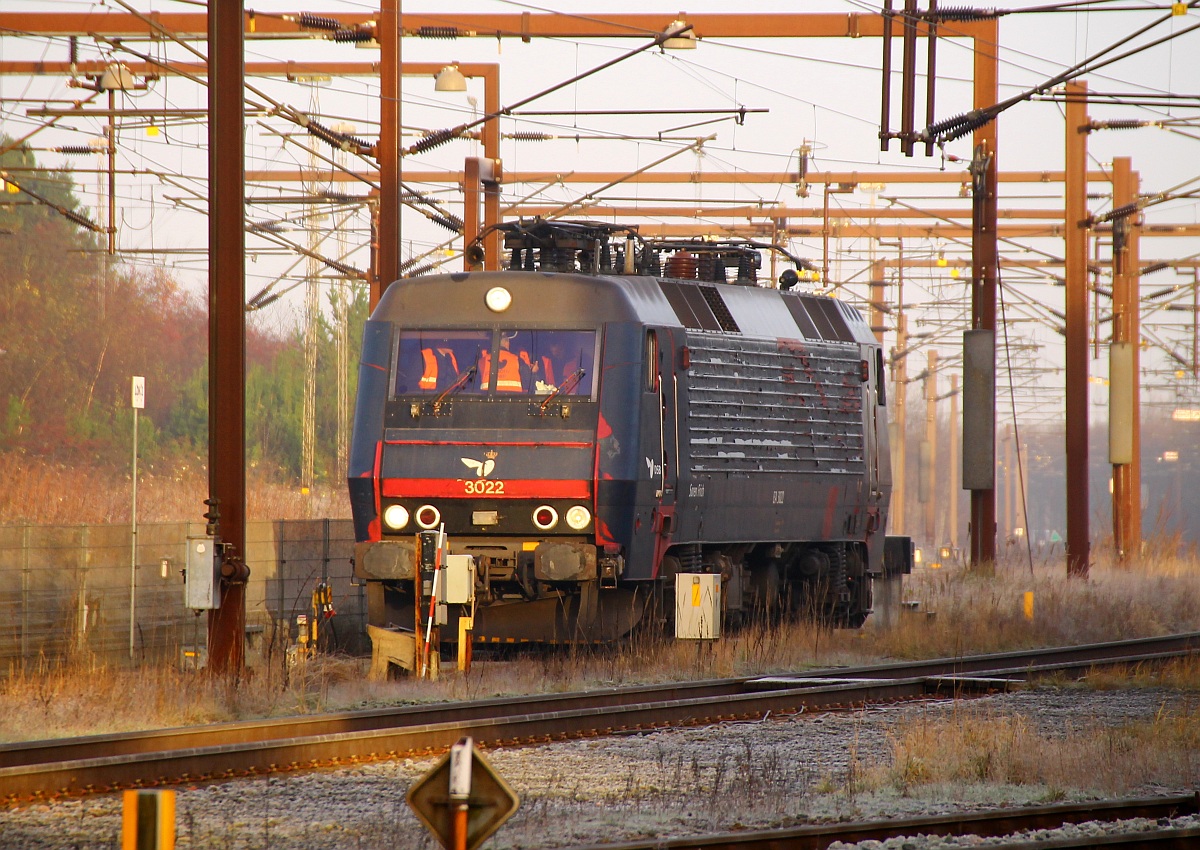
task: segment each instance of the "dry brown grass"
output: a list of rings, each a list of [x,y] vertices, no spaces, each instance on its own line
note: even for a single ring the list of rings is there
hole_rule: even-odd
[[[0,521],[7,525],[25,523],[44,525],[93,523],[129,523],[131,504],[131,470],[94,466],[86,466],[8,451],[0,453],[0,480],[14,483],[0,489]],[[197,458],[191,463],[179,462],[165,469],[162,464],[139,467],[138,516],[140,522],[202,521],[203,501],[208,495],[208,471],[203,459]],[[349,518],[349,506],[343,482],[315,487],[309,494],[303,494],[297,485],[282,482],[252,471],[247,482],[247,517],[256,520],[284,519]]]
[[[1200,565],[1191,560],[1162,560],[1131,569],[1096,566],[1088,580],[1067,579],[1062,564],[1020,569],[1003,566],[990,578],[960,568],[922,571],[906,579],[905,598],[919,602],[917,611],[901,615],[891,629],[869,621],[863,630],[830,630],[811,623],[761,624],[730,633],[717,643],[686,643],[642,634],[615,648],[577,648],[546,654],[498,658],[481,655],[470,675],[449,673],[436,683],[399,680],[377,683],[365,682],[366,659],[321,658],[301,668],[285,668],[282,653],[249,657],[250,674],[235,687],[221,680],[168,668],[114,669],[77,663],[67,669],[19,671],[0,681],[0,740],[16,740],[431,701],[473,699],[504,695],[558,692],[650,682],[750,675],[905,658],[938,657],[1200,630]],[[1200,661],[1187,660],[1168,665],[1164,671],[1139,670],[1128,676],[1096,674],[1094,687],[1149,685],[1200,689]],[[1033,620],[1023,617],[1023,595],[1030,588],[1036,594]]]
[[[1093,719],[1084,719],[1081,728],[1063,731],[1042,731],[1025,716],[978,712],[963,704],[947,717],[925,718],[905,724],[891,737],[893,764],[868,770],[869,781],[877,786],[891,786],[905,794],[916,786],[938,784],[986,784],[1039,786],[1062,789],[1069,788],[1110,795],[1126,794],[1154,782],[1162,786],[1190,787],[1200,780],[1200,707],[1192,705],[1175,710],[1162,710],[1151,720],[1110,726]]]

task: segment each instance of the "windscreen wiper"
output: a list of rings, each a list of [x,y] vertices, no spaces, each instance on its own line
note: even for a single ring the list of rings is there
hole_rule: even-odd
[[[460,389],[467,384],[472,377],[477,373],[477,365],[473,365],[469,370],[457,378],[456,381],[444,390],[433,403],[432,407],[435,413],[439,411],[442,403],[447,397]]]
[[[570,392],[586,374],[586,370],[582,366],[564,380],[562,384],[546,397],[540,406],[541,413],[544,413],[548,405],[557,397],[562,394]]]

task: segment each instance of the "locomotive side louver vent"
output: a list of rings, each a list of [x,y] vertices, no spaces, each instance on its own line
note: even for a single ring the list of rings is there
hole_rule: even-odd
[[[805,339],[820,339],[837,342],[853,342],[855,338],[840,302],[827,298],[784,294],[783,300]]]
[[[848,325],[844,316],[839,309],[839,302],[830,299],[812,298],[808,302],[823,314],[829,330],[829,335],[825,339],[847,342],[854,342],[854,336]]]
[[[678,283],[668,279],[659,279],[659,285],[681,323],[686,328],[715,331],[723,329],[718,320],[708,302],[695,285]]]
[[[804,302],[800,296],[784,293],[782,297],[788,309],[805,339],[820,339],[821,336],[805,307]]]
[[[687,423],[688,466],[693,473],[729,473],[743,475],[818,472],[828,475],[863,475],[866,449],[860,374],[860,355],[856,347],[795,340],[770,341],[688,333],[687,345],[691,358],[689,373],[691,382]]]
[[[734,333],[741,333],[740,329],[716,287],[710,286],[698,286],[700,291],[722,330]]]

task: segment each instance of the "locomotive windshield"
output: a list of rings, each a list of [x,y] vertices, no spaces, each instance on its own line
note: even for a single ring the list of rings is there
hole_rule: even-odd
[[[591,397],[594,385],[596,331],[531,330],[510,328],[497,331],[431,330],[402,330],[399,335],[394,390],[395,396],[439,394],[449,391],[456,395],[496,394],[505,397],[561,395]]]
[[[461,381],[457,390],[458,394],[477,394],[482,393],[481,366],[490,349],[492,333],[484,331],[435,330],[408,330],[400,332],[395,387],[396,395],[442,393]]]

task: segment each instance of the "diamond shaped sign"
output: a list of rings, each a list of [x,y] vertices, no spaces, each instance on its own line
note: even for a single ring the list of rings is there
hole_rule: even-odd
[[[452,797],[451,791],[453,750],[445,754],[428,773],[411,786],[406,799],[417,816],[447,850],[454,849],[456,823],[463,824],[459,811],[466,806],[465,830],[466,842],[457,846],[473,850],[496,831],[519,808],[519,797],[495,771],[479,751],[471,751],[471,739],[465,738],[454,749],[466,747],[470,758],[469,790],[460,786]]]

